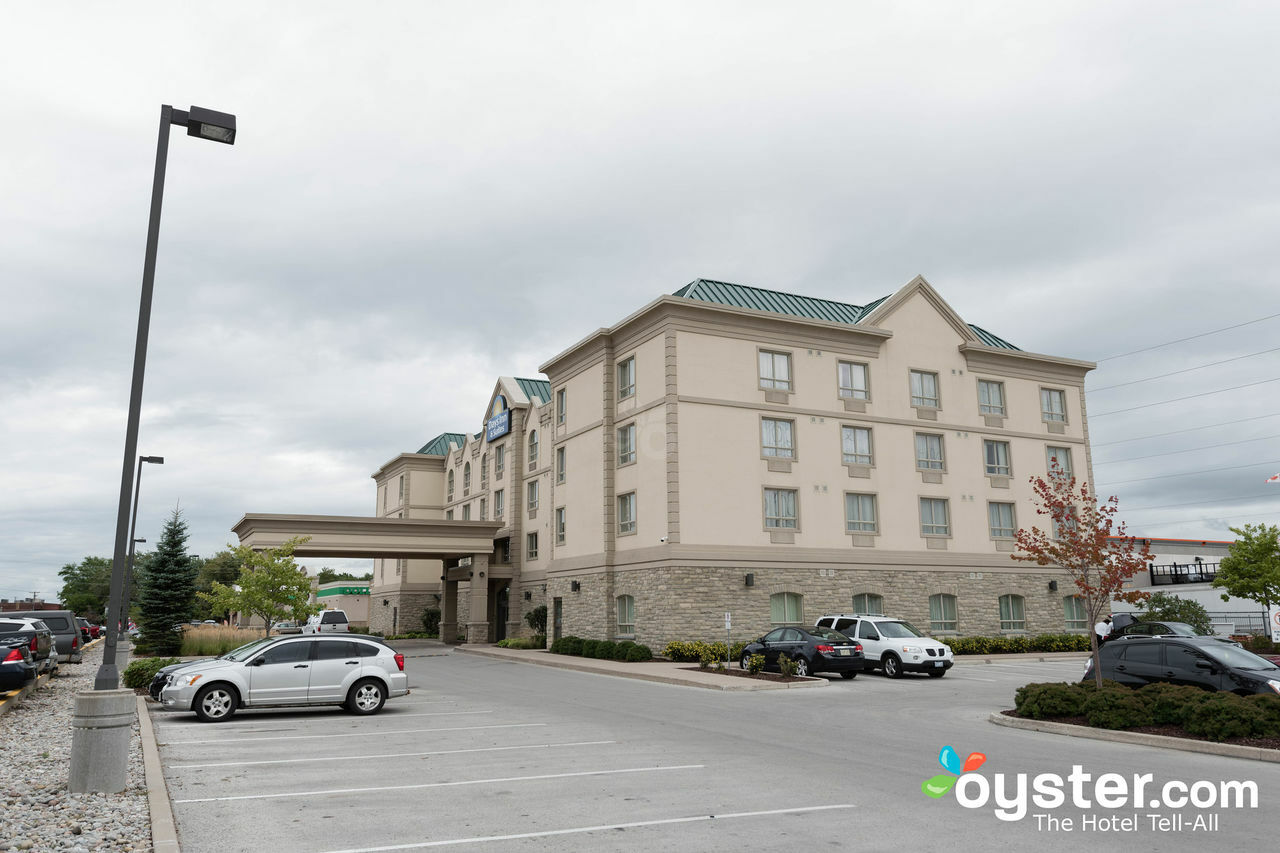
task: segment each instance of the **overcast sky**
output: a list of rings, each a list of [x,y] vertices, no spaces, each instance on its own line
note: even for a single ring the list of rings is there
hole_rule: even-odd
[[[1227,525],[1276,521],[1280,486],[1264,484],[1280,463],[1280,334],[1279,6],[1268,3],[540,3],[252,3],[6,4],[0,11],[0,289],[0,596],[57,595],[61,565],[112,551],[159,106],[194,104],[236,114],[240,133],[232,147],[172,136],[138,453],[167,458],[144,472],[138,534],[155,542],[167,513],[180,505],[190,526],[192,552],[210,556],[233,539],[230,528],[245,512],[374,513],[373,470],[445,430],[477,430],[497,375],[536,375],[537,365],[578,339],[700,276],[864,304],[923,274],[963,317],[1030,351],[1096,361],[1088,402],[1098,488],[1118,495],[1135,534],[1230,539]],[[1180,344],[1116,356],[1200,334]]]

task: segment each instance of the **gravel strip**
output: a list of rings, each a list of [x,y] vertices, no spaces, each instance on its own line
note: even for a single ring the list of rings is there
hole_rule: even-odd
[[[132,724],[127,789],[121,794],[71,794],[68,790],[75,694],[90,691],[102,657],[103,643],[85,652],[82,664],[63,664],[48,686],[28,694],[21,704],[0,719],[0,847],[0,851],[30,850],[36,853],[89,853],[93,851],[152,851],[151,831],[138,722]]]

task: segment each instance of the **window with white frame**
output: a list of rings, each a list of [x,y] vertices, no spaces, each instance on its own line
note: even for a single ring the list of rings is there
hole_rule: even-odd
[[[557,483],[564,483],[566,480],[566,447],[558,447],[556,450],[556,479]]]
[[[538,557],[538,532],[531,532],[526,535],[526,558],[532,560]]]
[[[566,416],[567,410],[566,406],[567,400],[567,394],[566,389],[561,388],[556,391],[556,412],[557,424],[562,425],[566,423]]]
[[[1010,453],[1010,444],[1004,441],[984,440],[985,471],[987,475],[996,476],[1011,476]]]
[[[446,511],[445,516],[446,520],[454,520],[454,510],[450,509]]]
[[[1015,504],[1006,502],[989,502],[988,506],[989,512],[989,529],[991,538],[1013,538],[1016,534],[1015,513]]]
[[[930,536],[950,536],[949,511],[947,499],[935,498],[920,498],[921,535]]]
[[[872,441],[872,433],[871,428],[846,426],[842,426],[841,431],[843,464],[873,465]]]
[[[957,609],[956,596],[950,594],[940,593],[929,596],[930,627],[932,631],[957,631]]]
[[[910,370],[910,381],[911,405],[916,407],[935,408],[940,408],[940,398],[938,388],[938,377],[936,373],[916,370]]]
[[[1081,595],[1065,596],[1063,600],[1065,625],[1068,630],[1085,630],[1088,626],[1088,620],[1085,602]]]
[[[532,512],[537,511],[539,499],[539,480],[533,480],[527,483],[527,511]]]
[[[980,414],[1005,417],[1006,413],[1004,386],[1003,382],[984,380],[978,380],[979,406]]]
[[[479,503],[479,510],[480,520],[487,520],[487,499],[482,497]]]
[[[1043,420],[1049,422],[1065,423],[1067,419],[1066,414],[1066,396],[1064,390],[1056,389],[1041,388],[1040,391]]]
[[[566,511],[564,507],[560,507],[555,510],[555,528],[556,544],[564,544],[566,535]]]
[[[771,624],[784,624],[799,625],[804,623],[803,610],[803,596],[793,592],[781,592],[770,595]]]
[[[381,514],[385,514],[387,510],[387,493],[388,487],[384,485],[378,489],[380,509]]]
[[[1006,594],[999,597],[1000,629],[1004,631],[1020,631],[1025,630],[1025,621],[1024,600],[1022,596],[1014,594]]]
[[[864,363],[840,361],[838,365],[838,392],[840,397],[857,400],[869,401],[869,385],[868,366]]]
[[[915,437],[916,451],[916,467],[922,470],[939,471],[944,470],[945,465],[942,436],[937,434],[917,433]]]
[[[539,439],[537,430],[532,430],[529,435],[528,442],[528,469],[533,470],[537,467],[539,443]]]
[[[406,489],[405,487],[406,479],[404,475],[400,475],[398,479],[399,483],[398,505],[404,506],[406,501]]]
[[[499,520],[503,519],[505,512],[505,495],[504,490],[500,489],[494,492],[494,519]]]
[[[617,496],[617,521],[619,534],[630,534],[636,531],[636,496],[635,491]]]
[[[855,493],[845,493],[845,504],[846,531],[850,533],[878,533],[876,505],[876,498],[875,494]]]
[[[471,504],[469,503],[462,506],[462,520],[471,520]]]
[[[797,504],[797,491],[792,489],[764,488],[764,505],[765,527],[771,529],[785,529],[794,530],[798,528]]]
[[[617,429],[617,453],[619,466],[636,462],[636,427],[635,422]]]
[[[1073,475],[1071,452],[1070,448],[1065,447],[1047,446],[1047,469],[1051,477],[1055,472],[1055,462],[1057,470],[1064,479],[1072,479]]]
[[[494,451],[494,473],[495,479],[499,479],[505,474],[505,445],[498,445]]]
[[[454,471],[450,470],[447,475],[447,500],[452,501],[454,497],[455,485],[455,478]]]
[[[878,615],[883,614],[883,598],[880,594],[866,593],[855,594],[852,598],[852,612],[856,614],[873,615]]]
[[[480,488],[485,490],[488,486],[488,455],[487,452],[481,455],[480,464]]]
[[[636,388],[636,368],[635,357],[633,356],[622,361],[617,364],[617,383],[618,387],[617,398],[621,400],[634,396]]]
[[[1078,520],[1076,508],[1072,506],[1065,506],[1060,514],[1056,512],[1052,515],[1052,539],[1061,540],[1064,534],[1076,531]]]
[[[617,636],[630,636],[635,634],[635,604],[634,597],[630,595],[621,595],[616,598],[617,618]]]
[[[471,466],[470,461],[464,464],[463,485],[463,493],[465,497],[470,494],[472,478],[471,477]]]
[[[761,350],[759,354],[759,375],[760,387],[767,390],[775,390],[792,391],[791,357],[789,353],[768,351]]]
[[[767,418],[761,418],[761,429],[762,455],[770,458],[795,459],[794,430],[794,421],[781,419]]]

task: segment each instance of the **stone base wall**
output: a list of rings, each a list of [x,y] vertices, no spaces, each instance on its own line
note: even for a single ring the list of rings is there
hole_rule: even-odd
[[[883,596],[885,614],[911,621],[919,630],[941,636],[985,636],[1080,632],[1067,629],[1063,599],[1077,590],[1065,574],[1051,570],[1011,572],[843,568],[818,569],[752,568],[753,586],[746,587],[744,569],[695,567],[666,567],[618,572],[613,577],[614,594],[635,597],[635,640],[659,652],[670,640],[725,640],[724,612],[731,612],[733,641],[753,639],[777,626],[771,622],[771,595],[785,591],[802,595],[801,624],[811,625],[822,615],[853,612],[853,595],[868,593]],[[579,591],[572,591],[568,579],[549,580],[546,598],[562,597],[564,612],[562,634],[592,639],[616,639],[615,599],[606,600],[607,578],[603,572],[578,576]],[[929,596],[940,593],[955,595],[957,624],[955,632],[930,631]],[[1023,596],[1025,630],[1002,631],[998,598],[1008,593]],[[1054,579],[1059,585],[1055,592],[1048,587]]]
[[[437,608],[443,612],[443,604],[437,602],[435,593],[388,591],[371,596],[371,604],[369,610],[369,631],[386,636],[423,631],[423,614],[427,608]],[[459,624],[465,625],[469,612],[469,592],[459,590]],[[393,632],[393,611],[396,616],[396,624]],[[389,603],[385,606],[381,605],[384,599]],[[398,613],[392,609],[398,607]],[[449,642],[451,638],[442,638]]]

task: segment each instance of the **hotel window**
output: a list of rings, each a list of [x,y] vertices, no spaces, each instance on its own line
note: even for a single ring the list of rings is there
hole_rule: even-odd
[[[556,412],[557,424],[562,425],[566,423],[566,408],[567,394],[566,389],[557,389],[556,396]]]
[[[956,596],[948,594],[934,594],[929,597],[930,627],[932,631],[957,631],[957,617]]]
[[[480,485],[481,489],[486,489],[488,486],[488,457],[487,453],[481,454],[480,467]]]
[[[533,470],[537,467],[538,453],[538,435],[536,429],[530,432],[528,443],[528,455],[529,461],[528,466],[529,470]]]
[[[1068,480],[1073,477],[1071,454],[1070,448],[1063,447],[1047,446],[1047,468],[1050,475],[1054,474],[1054,463],[1056,462],[1058,469],[1063,477]]]
[[[792,391],[791,373],[791,359],[790,354],[786,353],[766,351],[759,351],[759,380],[761,389]]]
[[[868,368],[866,364],[861,363],[840,361],[838,365],[838,392],[840,397],[864,401],[869,400],[869,387]]]
[[[916,453],[916,468],[923,470],[944,470],[944,461],[942,435],[918,433],[915,435]]]
[[[498,541],[498,561],[505,564],[511,562],[511,555],[510,538],[505,538]]]
[[[632,423],[617,429],[617,450],[619,466],[635,462],[636,456],[635,438],[636,434],[636,425]]]
[[[1066,399],[1064,390],[1040,388],[1040,392],[1043,420],[1049,422],[1066,423]]]
[[[557,483],[564,483],[566,479],[566,448],[560,447],[556,449],[556,479]]]
[[[873,465],[873,460],[870,428],[842,426],[842,459],[844,464]]]
[[[487,520],[487,499],[482,497],[479,503],[479,512],[480,520]]]
[[[989,512],[989,529],[991,538],[1013,538],[1016,534],[1015,516],[1014,511],[1015,507],[1014,503],[996,502],[990,502],[988,506]]]
[[[1005,631],[1020,631],[1025,630],[1025,622],[1024,601],[1022,596],[1011,594],[1006,594],[999,597],[1000,623],[1000,630]]]
[[[504,490],[499,489],[494,492],[494,519],[499,520],[503,518],[505,513],[505,495]]]
[[[797,490],[787,489],[764,488],[764,503],[765,527],[769,529],[786,529],[793,530],[798,529],[797,505]]]
[[[454,510],[450,509],[446,511],[445,516],[446,520],[454,520]]]
[[[635,635],[635,604],[633,596],[627,595],[621,595],[616,598],[617,612],[617,635]]]
[[[463,520],[471,520],[471,504],[467,503],[462,507],[463,513]]]
[[[978,380],[978,388],[980,413],[985,415],[1006,416],[1006,411],[1004,396],[1004,387],[1002,382]]]
[[[1072,506],[1065,507],[1066,517],[1061,520],[1056,517],[1052,517],[1052,538],[1055,540],[1061,540],[1064,531],[1075,531],[1077,524],[1076,509]]]
[[[470,494],[472,478],[471,477],[471,465],[469,461],[464,465],[463,486],[463,493],[465,497]]]
[[[911,406],[934,408],[940,408],[940,399],[938,389],[937,373],[911,370],[910,375]]]
[[[617,364],[617,381],[618,387],[617,398],[621,400],[634,396],[635,392],[636,375],[635,371],[636,367],[634,355]]]
[[[407,560],[404,558],[400,558],[396,560],[396,575],[399,576],[402,574],[407,567]]]
[[[494,473],[495,479],[501,479],[505,472],[505,445],[500,445],[495,448],[494,467]]]
[[[850,533],[877,533],[876,496],[871,494],[846,493],[845,501],[846,531]]]
[[[998,476],[1011,476],[1010,456],[1010,447],[1008,442],[988,440],[984,440],[985,471],[987,475]]]
[[[387,501],[386,497],[387,493],[387,488],[385,485],[379,488],[379,497],[381,508],[381,513],[386,514],[386,505]]]
[[[399,479],[399,505],[404,507],[406,500],[405,476],[400,474]]]
[[[948,503],[947,499],[931,498],[920,498],[921,533],[925,536],[950,536]]]
[[[532,560],[538,557],[538,532],[531,532],[526,535],[526,558]]]
[[[786,459],[795,459],[794,436],[794,422],[790,420],[763,418],[761,422],[762,434],[762,456]]]
[[[560,507],[555,510],[555,528],[556,544],[565,544],[566,528],[566,511],[564,507]]]
[[[882,595],[867,593],[853,595],[852,601],[853,613],[857,614],[874,615],[879,615],[884,613]]]
[[[1063,597],[1065,626],[1069,630],[1083,630],[1089,627],[1084,599],[1079,595]]]
[[[532,512],[537,511],[539,496],[539,481],[534,480],[527,483],[527,511]]]
[[[636,532],[636,494],[632,492],[618,496],[617,501],[618,534],[630,534]]]
[[[800,594],[791,592],[781,592],[770,595],[771,624],[787,624],[798,625],[803,624],[803,598]]]

